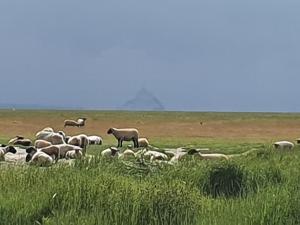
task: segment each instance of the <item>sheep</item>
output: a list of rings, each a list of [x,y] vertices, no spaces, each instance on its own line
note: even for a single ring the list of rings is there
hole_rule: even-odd
[[[149,145],[149,141],[145,138],[139,138],[138,141],[139,147],[147,148]]]
[[[92,145],[102,145],[103,141],[101,137],[99,136],[88,136],[89,144]]]
[[[17,135],[16,137],[11,139],[12,140],[9,140],[8,144],[10,145],[13,144],[16,140],[20,140],[25,138],[22,136]]]
[[[64,123],[64,127],[70,126],[72,127],[77,127],[75,126],[80,127],[86,126],[85,125],[85,120],[86,122],[87,118],[80,118],[76,121],[72,120],[65,120]]]
[[[6,146],[2,147],[1,145],[0,150],[0,161],[5,161],[5,155],[10,152],[11,153],[15,154],[17,151],[13,146]]]
[[[30,162],[28,163],[33,164],[39,166],[49,166],[53,164],[53,158],[44,152],[42,151],[37,151],[35,148],[31,147],[26,150],[27,155],[26,158],[26,162]]]
[[[65,158],[66,154],[68,151],[77,150],[77,149],[81,151],[83,151],[83,149],[77,146],[72,145],[68,144],[60,144],[55,146],[59,147],[60,153],[60,158]]]
[[[104,157],[115,157],[115,156],[119,157],[119,149],[118,149],[114,147],[109,147],[111,148],[106,149],[101,152],[101,156]]]
[[[83,155],[82,151],[78,149],[74,150],[72,150],[67,152],[65,156],[66,159],[81,159]]]
[[[49,142],[54,145],[62,144],[66,144],[65,143],[64,137],[61,134],[53,132],[43,131],[39,132],[38,132],[36,136],[37,140],[44,140]]]
[[[144,154],[144,158],[149,159],[150,157],[150,162],[153,162],[155,160],[168,160],[168,156],[165,154],[160,152],[154,151],[148,151]]]
[[[207,154],[203,154],[199,152],[193,155],[197,156],[196,157],[202,160],[227,160],[231,157],[226,156],[228,155],[216,153]]]
[[[286,141],[279,141],[277,142],[276,142],[273,144],[275,148],[275,149],[279,149],[283,150],[284,149],[292,150],[294,148],[294,144],[292,142]]]
[[[79,135],[71,137],[68,141],[68,144],[80,147],[81,149],[82,147],[83,153],[82,151],[83,155],[85,155],[87,147],[89,143],[88,137],[86,135],[82,134]]]
[[[20,136],[16,136],[16,137],[10,140],[8,144],[19,145],[24,146],[28,146],[32,145],[32,141],[29,139],[25,139],[24,137]]]
[[[123,140],[124,141],[133,141],[134,143],[134,147],[137,148],[139,147],[138,138],[139,140],[139,133],[137,129],[131,128],[124,129],[110,128],[107,132],[107,134],[113,134],[118,141],[118,147],[122,147]]]
[[[52,145],[52,143],[44,140],[36,140],[34,144],[34,147],[38,149],[50,146]]]
[[[30,147],[26,149],[26,153],[30,153],[25,157],[27,157],[27,161],[31,160],[28,158],[31,157],[32,157],[35,152],[43,152],[50,156],[50,157],[57,162],[60,156],[60,148],[58,146],[50,145],[52,146],[48,146],[40,149],[36,149],[35,147]]]
[[[118,157],[119,159],[123,159],[136,158],[137,154],[130,149],[126,149],[124,152],[119,154]]]

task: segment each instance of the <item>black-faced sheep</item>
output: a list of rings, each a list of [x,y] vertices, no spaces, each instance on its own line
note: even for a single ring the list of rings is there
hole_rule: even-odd
[[[11,153],[15,154],[17,151],[13,146],[3,146],[5,147],[0,147],[0,161],[5,161],[5,155],[10,152]]]
[[[139,140],[139,133],[137,129],[131,128],[124,129],[110,128],[107,132],[107,134],[113,134],[118,141],[118,147],[122,147],[123,140],[124,141],[133,141],[135,149],[139,147],[138,138]]]

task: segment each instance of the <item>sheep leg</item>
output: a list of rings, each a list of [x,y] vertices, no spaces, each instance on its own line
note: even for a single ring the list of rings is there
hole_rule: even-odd
[[[121,147],[122,146],[121,139],[118,139],[118,146],[116,147]]]
[[[136,148],[140,147],[139,146],[138,141],[137,139],[133,139],[135,149]]]

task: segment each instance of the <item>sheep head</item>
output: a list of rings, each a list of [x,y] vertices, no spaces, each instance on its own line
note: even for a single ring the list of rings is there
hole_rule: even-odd
[[[33,147],[30,147],[26,149],[27,156],[26,157],[26,162],[28,162],[32,159],[33,155],[38,151]]]
[[[18,151],[14,148],[16,147],[11,146],[7,146],[5,147],[6,149],[6,153],[10,152],[14,154]]]
[[[109,128],[109,131],[108,129],[107,134],[112,134],[113,132],[113,128]]]

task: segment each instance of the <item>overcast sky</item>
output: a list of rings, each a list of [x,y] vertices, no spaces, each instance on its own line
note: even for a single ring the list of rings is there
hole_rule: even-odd
[[[150,1],[136,0],[96,0],[92,1],[72,0],[0,0],[0,74],[1,80],[0,103],[33,104],[72,107],[83,107],[104,109],[117,108],[132,97],[143,87],[154,93],[168,110],[259,111],[300,111],[300,0],[294,0],[178,0],[154,0]]]

